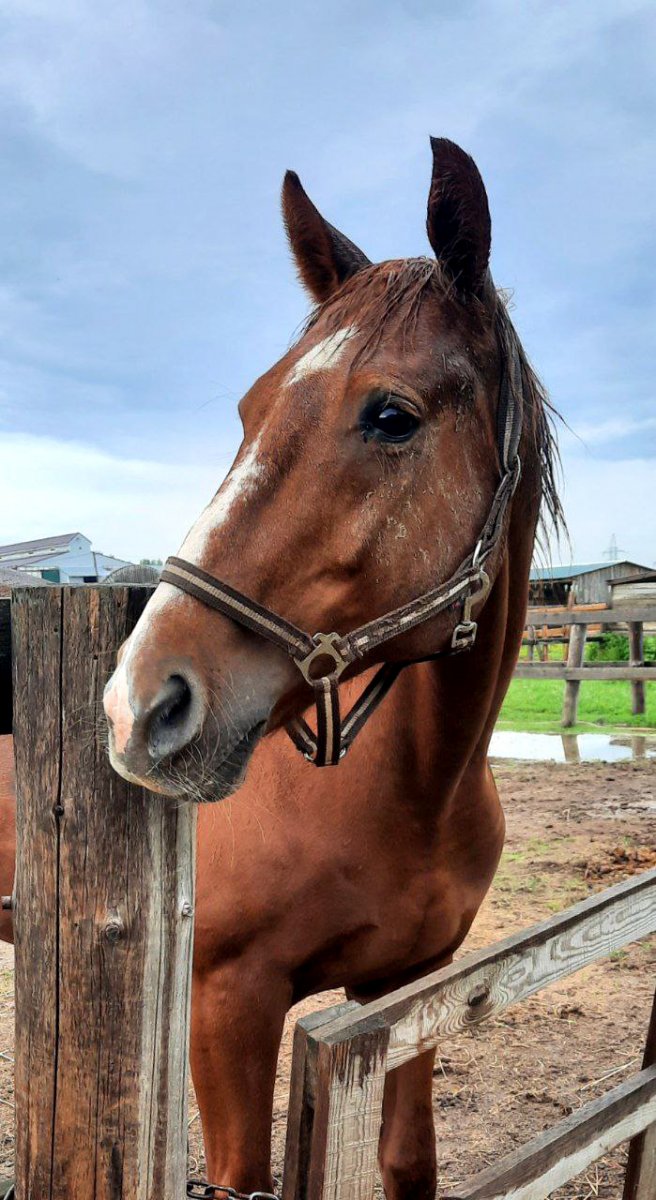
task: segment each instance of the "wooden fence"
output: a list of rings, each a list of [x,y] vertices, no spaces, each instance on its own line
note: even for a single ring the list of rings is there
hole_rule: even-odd
[[[644,659],[644,642],[643,631],[645,623],[656,624],[656,606],[610,609],[529,609],[523,643],[529,647],[529,661],[520,660],[515,667],[515,678],[560,679],[566,683],[561,724],[566,728],[576,725],[580,685],[587,680],[618,680],[631,681],[632,711],[635,716],[645,712],[645,682],[656,681],[656,664],[645,664]],[[606,629],[610,626],[627,630],[629,641],[629,662],[584,662],[587,631],[590,626]],[[563,630],[563,639],[568,646],[566,662],[533,662],[533,649],[544,642],[539,630]]]
[[[364,1006],[348,1003],[299,1021],[295,1033],[283,1200],[371,1200],[374,1193],[385,1074],[436,1045],[441,1037],[450,1037],[638,939],[656,932],[656,874],[656,869],[604,892],[559,915]],[[641,1071],[603,1097],[588,1104],[534,1140],[449,1193],[449,1200],[541,1200],[620,1142],[632,1139],[623,1200],[653,1200],[656,1195],[656,997]]]
[[[14,911],[16,942],[16,1200],[177,1200],[185,1195],[186,1111],[195,838],[193,806],[168,803],[121,780],[110,770],[97,719],[102,690],[119,645],[133,626],[149,593],[139,588],[48,588],[17,591],[12,599],[13,721],[16,753],[18,850]],[[295,1032],[283,1200],[372,1200],[386,1074],[434,1045],[656,929],[656,870],[595,896],[564,913],[365,1006],[345,1004],[300,1021]],[[457,1189],[450,1200],[539,1200],[620,1141],[632,1139],[624,1200],[653,1200],[656,1193],[656,1000],[641,1072]]]

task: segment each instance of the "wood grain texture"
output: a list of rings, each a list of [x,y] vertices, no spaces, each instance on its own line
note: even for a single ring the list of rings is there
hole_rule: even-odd
[[[500,1163],[480,1173],[446,1196],[443,1200],[543,1200],[559,1187],[586,1169],[591,1163],[628,1138],[633,1136],[656,1119],[656,1067],[650,1067],[626,1081],[600,1099],[591,1102],[526,1145],[502,1159]]]
[[[0,736],[10,734],[12,730],[12,684],[11,649],[10,602],[8,598],[0,598]]]
[[[190,805],[174,806],[119,779],[108,764],[98,721],[103,685],[111,671],[117,648],[131,630],[148,595],[140,588],[36,588],[14,593],[13,610],[18,836],[16,892],[16,1030],[17,1200],[152,1200],[185,1195],[187,1048],[193,915],[194,813]]]
[[[389,1030],[382,1025],[370,1025],[367,1031],[333,1047],[320,1040],[316,1051],[315,1110],[307,1174],[305,1200],[373,1200],[377,1174],[377,1154],[381,1128]]]
[[[649,1127],[631,1141],[629,1152],[623,1196],[623,1200],[653,1200],[656,1195],[656,1119]],[[643,1061],[643,1069],[656,1066],[656,994],[655,992]]]
[[[341,1016],[355,1012],[361,1007],[355,1002],[346,1002],[311,1014],[299,1020],[295,1026],[293,1047],[282,1194],[284,1200],[305,1200],[305,1182],[309,1174],[312,1149],[315,1111],[317,1059],[318,1043],[313,1035],[321,1026]]]
[[[499,1012],[543,988],[608,955],[622,946],[656,931],[656,869],[610,888],[558,915],[514,935],[366,1005],[355,1014],[339,1017],[315,1031],[317,1040],[335,1046],[382,1024],[390,1030],[387,1064],[389,1071],[435,1045],[440,1037],[452,1035]]]

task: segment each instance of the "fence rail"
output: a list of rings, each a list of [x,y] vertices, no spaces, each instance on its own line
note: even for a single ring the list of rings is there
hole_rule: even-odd
[[[283,1200],[371,1200],[374,1189],[385,1074],[436,1045],[440,1037],[450,1037],[634,941],[656,931],[656,869],[595,896],[559,915],[364,1006],[347,1005],[301,1021],[296,1027]],[[608,1147],[651,1127],[646,1151],[642,1150],[633,1200],[653,1200],[653,1194],[640,1189],[655,1163],[653,1123],[656,1118],[656,1085],[653,1061],[646,1063],[642,1073],[600,1102],[589,1105],[515,1156],[502,1161],[493,1171],[469,1181],[457,1194],[464,1200],[492,1200],[512,1192],[513,1200],[538,1200],[582,1169]],[[567,1156],[555,1175],[557,1159],[566,1146]],[[515,1183],[508,1183],[508,1173],[515,1171]]]
[[[585,608],[579,609],[529,609],[522,643],[528,647],[528,660],[519,660],[515,668],[515,677],[522,679],[559,679],[565,682],[562,717],[562,727],[569,728],[576,724],[580,686],[583,681],[603,680],[627,681],[631,684],[632,712],[636,716],[645,713],[645,683],[656,681],[656,665],[644,662],[644,627],[646,623],[656,625],[656,605],[648,606],[630,606],[614,609]],[[585,663],[585,648],[589,630],[610,627],[626,626],[629,642],[629,661]],[[548,657],[549,647],[555,644],[567,644],[566,662],[533,662],[536,647]],[[562,630],[563,636],[552,637],[547,633],[551,629]]]

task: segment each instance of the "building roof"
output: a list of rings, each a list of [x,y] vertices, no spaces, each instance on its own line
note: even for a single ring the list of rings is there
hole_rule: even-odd
[[[14,570],[0,563],[0,589],[15,587],[36,586],[52,586],[49,581],[43,580],[40,576],[21,571]]]
[[[602,570],[610,571],[618,566],[642,566],[627,560],[621,560],[616,562],[608,561],[597,563],[562,565],[556,565],[531,569],[530,576],[530,582],[545,581],[566,581],[590,573]]]
[[[42,565],[47,564],[54,560],[58,560],[61,555],[61,551],[41,555],[35,554],[13,558],[0,558],[0,567],[7,568],[16,571],[40,569]]]
[[[102,580],[103,585],[133,584],[138,585],[156,585],[159,581],[162,567],[151,564],[127,564],[115,569]]]
[[[635,584],[649,582],[656,579],[656,569],[651,569],[633,575],[623,576],[609,581],[611,587],[630,583]]]
[[[69,533],[0,546],[0,558],[6,556],[10,558],[40,552],[53,552],[67,548],[75,537],[82,536],[79,532]]]

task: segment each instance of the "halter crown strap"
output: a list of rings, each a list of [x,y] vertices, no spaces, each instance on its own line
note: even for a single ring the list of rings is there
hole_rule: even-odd
[[[292,720],[287,727],[288,735],[306,758],[317,766],[337,765],[371,714],[383,699],[407,662],[387,663],[380,668],[343,721],[340,713],[339,680],[348,666],[379,648],[384,643],[428,621],[445,610],[462,604],[462,615],[453,632],[450,648],[431,657],[472,648],[478,627],[472,616],[472,606],[484,602],[491,584],[484,566],[501,539],[508,507],[521,474],[518,450],[522,429],[522,388],[520,359],[514,335],[504,332],[504,367],[499,396],[497,437],[501,476],[476,547],[445,583],[343,636],[336,633],[310,635],[282,617],[192,563],[175,556],[168,559],[160,578],[286,651],[313,690],[317,716],[316,735],[302,717]]]

